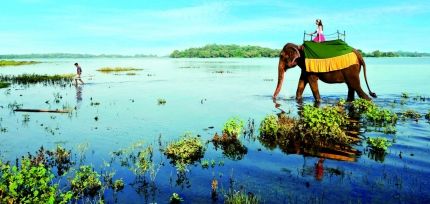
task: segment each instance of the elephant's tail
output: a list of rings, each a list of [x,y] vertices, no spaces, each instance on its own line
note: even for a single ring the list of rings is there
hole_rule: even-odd
[[[377,97],[376,93],[372,92],[370,89],[367,78],[366,69],[366,64],[361,54],[362,53],[360,53],[356,50],[354,50],[355,54],[356,54],[359,61],[359,65],[361,66],[362,65],[363,67],[365,80],[370,96],[374,97],[372,98],[377,98]]]

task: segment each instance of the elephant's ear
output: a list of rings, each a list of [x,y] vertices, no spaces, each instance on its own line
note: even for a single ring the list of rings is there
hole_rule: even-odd
[[[288,66],[289,67],[293,67],[297,65],[297,60],[300,56],[300,52],[298,50],[298,46],[290,43],[286,44],[281,52],[281,57],[283,57],[285,59]]]

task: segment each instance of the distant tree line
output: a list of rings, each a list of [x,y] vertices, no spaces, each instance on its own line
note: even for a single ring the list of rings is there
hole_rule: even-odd
[[[175,58],[245,58],[268,57],[279,57],[280,50],[268,48],[258,46],[254,46],[246,45],[248,46],[233,45],[235,44],[227,45],[223,45],[211,44],[203,47],[197,48],[190,48],[182,51],[174,50],[170,55],[170,57]]]
[[[157,57],[157,55],[146,55],[142,54],[128,55],[107,54],[93,55],[95,54],[82,54],[62,53],[50,53],[46,54],[12,54],[0,55],[0,59],[19,59],[46,58],[130,58],[151,57]]]
[[[430,57],[430,53],[408,52],[403,51],[389,52],[383,52],[378,50],[371,52],[366,53],[359,49],[358,51],[362,54],[363,57]]]

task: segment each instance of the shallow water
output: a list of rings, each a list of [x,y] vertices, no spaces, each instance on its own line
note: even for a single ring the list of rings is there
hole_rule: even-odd
[[[51,150],[58,144],[79,153],[78,145],[89,144],[84,164],[91,164],[98,170],[103,169],[103,161],[109,161],[113,151],[129,146],[139,140],[157,147],[160,136],[163,144],[173,141],[188,131],[200,135],[202,140],[209,141],[215,132],[220,133],[226,120],[235,115],[245,120],[254,119],[257,130],[261,120],[268,114],[281,112],[270,99],[276,85],[277,69],[277,59],[192,59],[140,58],[133,59],[38,59],[46,63],[25,66],[0,68],[0,74],[36,73],[41,74],[74,73],[74,62],[79,62],[83,69],[83,79],[87,84],[78,87],[70,86],[65,87],[34,85],[28,87],[14,86],[9,89],[0,89],[0,125],[8,130],[0,133],[0,155],[3,160],[13,160],[29,152],[34,153],[41,145]],[[221,149],[215,150],[212,144],[207,144],[204,158],[225,164],[203,170],[200,164],[190,167],[187,176],[189,184],[176,185],[176,170],[157,150],[154,157],[156,161],[164,163],[155,180],[156,188],[131,186],[136,177],[127,169],[114,163],[111,168],[116,170],[115,178],[124,178],[126,185],[124,190],[116,194],[108,190],[104,193],[107,202],[128,202],[133,203],[152,202],[165,203],[173,192],[179,193],[187,203],[210,203],[211,180],[217,178],[220,189],[228,189],[232,184],[237,191],[242,188],[259,196],[267,203],[302,202],[410,202],[423,203],[430,201],[430,161],[430,123],[423,117],[417,122],[410,120],[398,120],[396,135],[383,135],[395,141],[382,162],[371,160],[365,142],[354,147],[362,153],[353,163],[327,159],[323,161],[324,172],[322,176],[315,176],[315,166],[320,158],[315,157],[284,153],[279,147],[272,150],[267,149],[257,140],[241,138],[242,143],[247,147],[247,153],[239,160],[232,160],[224,156]],[[401,99],[401,92],[429,97],[430,58],[366,58],[369,85],[378,95],[377,104],[396,112],[412,109],[424,115],[430,110],[430,100]],[[297,112],[297,103],[291,99],[295,94],[300,71],[298,67],[287,71],[279,102],[282,110],[291,111],[294,116]],[[346,98],[347,89],[345,84],[330,85],[319,82],[320,94],[329,104],[340,98]],[[65,106],[77,108],[72,114],[28,113],[13,113],[7,105],[16,102],[26,108],[55,109]],[[95,70],[105,66],[115,66],[143,68],[134,75],[100,73]],[[313,103],[313,98],[309,86],[304,93],[306,103]],[[365,132],[363,128],[360,134],[362,138],[384,134],[376,132]],[[54,102],[54,93],[58,93],[63,97],[58,104]],[[168,101],[164,106],[156,104],[159,97]],[[90,105],[98,101],[101,105]],[[218,202],[224,200],[220,194]],[[26,114],[30,121],[25,121]]]

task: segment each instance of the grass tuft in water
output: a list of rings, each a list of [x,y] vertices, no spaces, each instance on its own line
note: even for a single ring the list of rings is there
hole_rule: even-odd
[[[27,65],[36,64],[41,62],[33,61],[22,61],[6,60],[0,60],[0,67],[3,66],[12,66]]]
[[[10,83],[5,82],[1,82],[0,80],[0,89],[4,88],[8,88],[10,85]]]
[[[75,75],[73,74],[50,75],[48,75],[28,74],[24,74],[15,76],[1,75],[0,77],[0,81],[17,84],[24,85],[43,83],[46,85],[48,84],[63,85],[72,81]]]
[[[126,72],[135,71],[139,71],[144,70],[139,68],[125,67],[104,67],[96,70],[103,73],[111,73]]]
[[[260,201],[259,197],[256,196],[251,193],[245,193],[241,191],[237,191],[231,190],[225,195],[225,199],[224,203],[227,204],[256,204],[260,203]]]
[[[158,104],[158,105],[162,105],[166,104],[166,100],[161,98],[160,98],[157,100]]]

